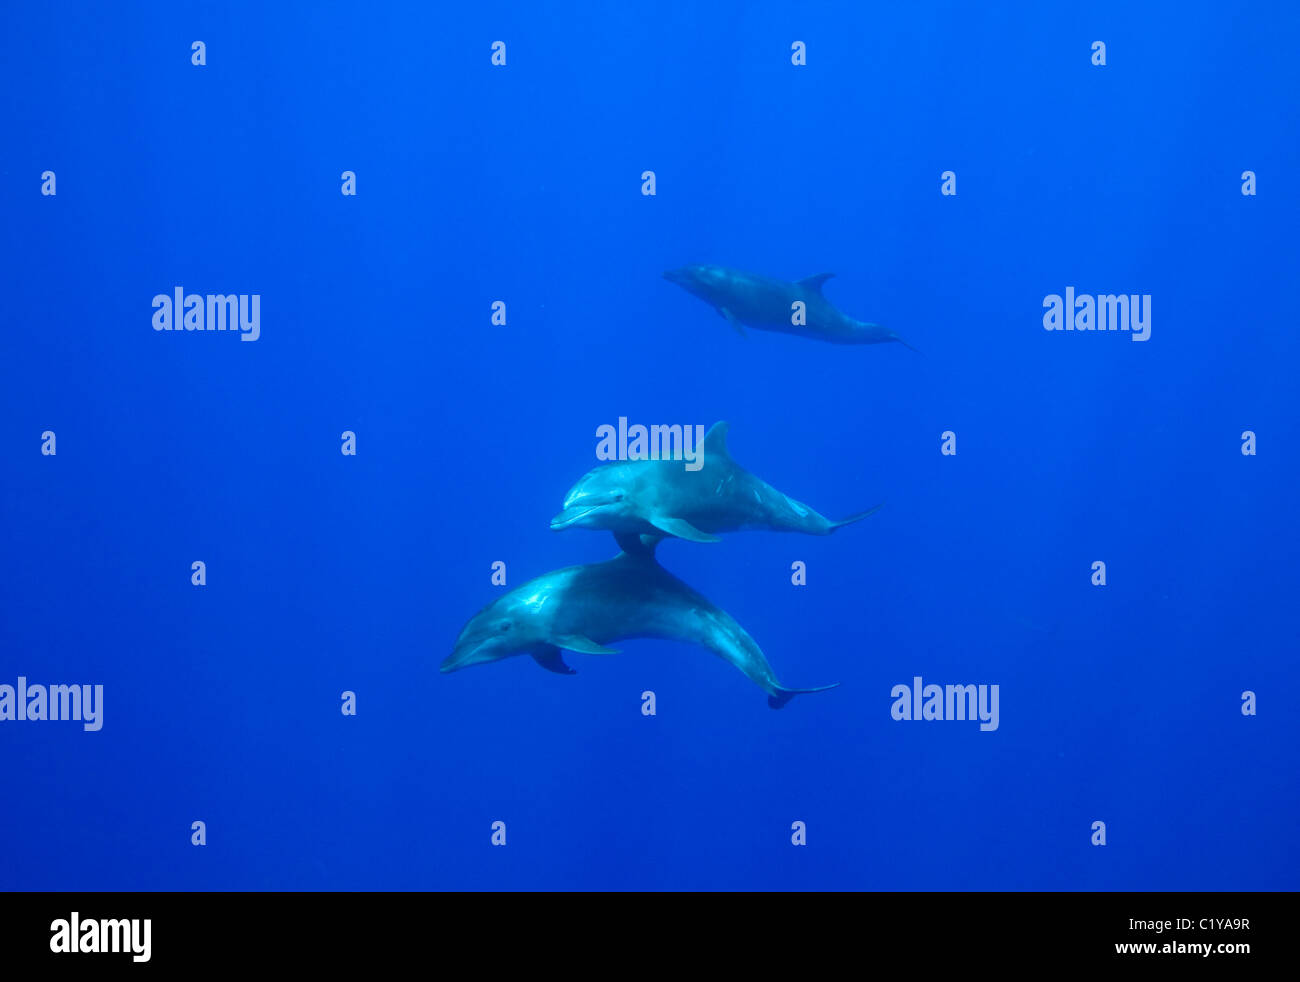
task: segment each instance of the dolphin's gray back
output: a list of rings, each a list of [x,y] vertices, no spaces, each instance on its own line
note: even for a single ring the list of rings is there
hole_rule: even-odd
[[[719,289],[717,300],[727,307],[742,323],[757,327],[780,325],[789,326],[792,304],[797,300],[807,301],[804,290],[794,283],[736,270],[728,270],[728,278],[724,286]]]
[[[475,615],[461,632],[456,651],[443,663],[443,672],[519,654],[532,654],[545,669],[562,674],[573,674],[560,657],[560,648],[593,654],[608,654],[607,645],[624,639],[647,638],[681,641],[703,646],[730,663],[769,694],[769,705],[778,709],[796,694],[821,691],[835,685],[804,689],[789,689],[780,683],[759,646],[733,618],[660,566],[653,555],[656,537],[637,540],[634,551],[601,563],[569,567],[541,575],[500,597]],[[466,637],[470,655],[486,650],[487,656],[471,660],[456,658]]]
[[[830,274],[821,274],[802,281],[788,281],[724,267],[725,279],[711,291],[707,299],[720,310],[726,309],[740,323],[754,328],[796,335],[834,343],[853,344],[876,343],[893,340],[891,332],[876,325],[859,321],[844,314],[823,295],[821,287]],[[792,324],[792,305],[797,301],[804,302],[804,324]]]
[[[787,496],[737,463],[726,448],[726,424],[718,424],[719,432],[712,428],[706,441],[702,469],[694,472],[687,471],[678,464],[654,462],[656,476],[667,491],[674,515],[685,519],[705,533],[716,533],[755,529],[827,534],[834,525],[809,506]]]
[[[820,285],[812,286],[729,269],[730,275],[719,302],[728,308],[741,323],[752,327],[826,340],[850,341],[856,339],[862,324],[838,310],[821,292]],[[792,324],[792,306],[798,300],[804,304],[805,325]]]
[[[732,664],[771,694],[782,688],[760,647],[732,617],[662,567],[650,554],[623,553],[615,559],[579,568],[567,584],[562,604],[556,610],[555,628],[558,634],[578,634],[603,645],[622,640],[644,638],[682,641],[704,646]]]

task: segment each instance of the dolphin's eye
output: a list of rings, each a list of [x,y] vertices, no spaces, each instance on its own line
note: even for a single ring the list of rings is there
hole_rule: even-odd
[[[503,634],[509,632],[512,626],[511,622],[507,621],[503,621],[499,626],[499,632]]]

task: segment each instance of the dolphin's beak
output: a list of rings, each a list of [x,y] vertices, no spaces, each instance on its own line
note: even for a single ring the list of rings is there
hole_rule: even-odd
[[[481,647],[480,639],[462,634],[454,644],[452,652],[443,659],[439,667],[440,674],[448,674],[470,666],[476,663],[474,657]]]
[[[455,672],[479,663],[474,657],[480,649],[480,644],[476,641],[465,643],[458,642],[452,653],[447,656],[440,664],[439,668],[440,674],[447,674]]]
[[[550,530],[558,531],[571,527],[585,516],[596,510],[595,507],[585,507],[574,506],[565,509],[550,520]]]

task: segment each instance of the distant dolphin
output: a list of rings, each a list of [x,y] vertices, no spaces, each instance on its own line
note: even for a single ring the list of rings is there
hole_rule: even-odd
[[[786,688],[779,682],[759,646],[733,618],[663,568],[653,556],[653,542],[644,552],[622,554],[605,562],[570,567],[542,575],[496,599],[465,624],[452,653],[440,665],[442,674],[520,654],[529,654],[545,669],[562,674],[576,674],[562,660],[561,649],[593,654],[613,654],[607,643],[626,639],[649,638],[682,641],[701,645],[728,661],[769,694],[768,705],[779,709],[796,694],[824,691],[835,685],[801,689]]]
[[[663,276],[711,305],[743,336],[743,326],[795,335],[840,344],[873,344],[893,341],[912,348],[892,331],[879,325],[862,322],[846,316],[822,295],[822,286],[834,273],[822,273],[793,283],[713,265],[692,265],[664,272]],[[802,300],[804,324],[794,324],[794,303]]]
[[[828,520],[810,507],[778,491],[734,462],[725,444],[729,423],[719,421],[710,429],[703,442],[701,469],[689,472],[680,461],[664,460],[619,461],[599,466],[584,476],[566,495],[563,511],[551,520],[552,531],[578,527],[613,531],[624,549],[635,552],[637,544],[627,537],[641,535],[668,535],[699,542],[720,542],[714,533],[756,529],[824,535],[875,513],[881,505],[837,521]]]

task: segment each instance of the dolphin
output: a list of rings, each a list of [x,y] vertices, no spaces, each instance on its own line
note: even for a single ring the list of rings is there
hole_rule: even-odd
[[[897,341],[912,350],[896,333],[882,326],[855,320],[842,313],[823,295],[822,287],[834,273],[824,273],[791,282],[713,265],[691,265],[664,272],[663,276],[711,305],[744,337],[744,327],[786,333],[839,344],[870,344]],[[793,323],[795,301],[804,303],[804,324]]]
[[[825,535],[877,512],[881,505],[837,521],[829,520],[810,507],[785,495],[734,462],[725,443],[730,424],[720,421],[711,427],[703,442],[700,470],[688,471],[679,460],[641,460],[610,462],[588,472],[566,495],[563,510],[551,520],[550,529],[557,531],[573,527],[610,530],[626,551],[639,551],[640,544],[633,541],[635,536],[672,536],[698,542],[720,542],[714,533],[756,529]]]
[[[676,640],[701,645],[733,665],[768,693],[771,708],[782,708],[794,695],[823,691],[839,684],[799,689],[782,686],[755,640],[729,615],[666,570],[655,560],[653,541],[640,550],[599,563],[574,566],[543,574],[496,599],[471,618],[462,630],[451,654],[440,663],[443,674],[521,654],[529,654],[544,668],[560,674],[577,674],[562,660],[561,649],[590,654],[614,654],[608,643],[637,638]]]

